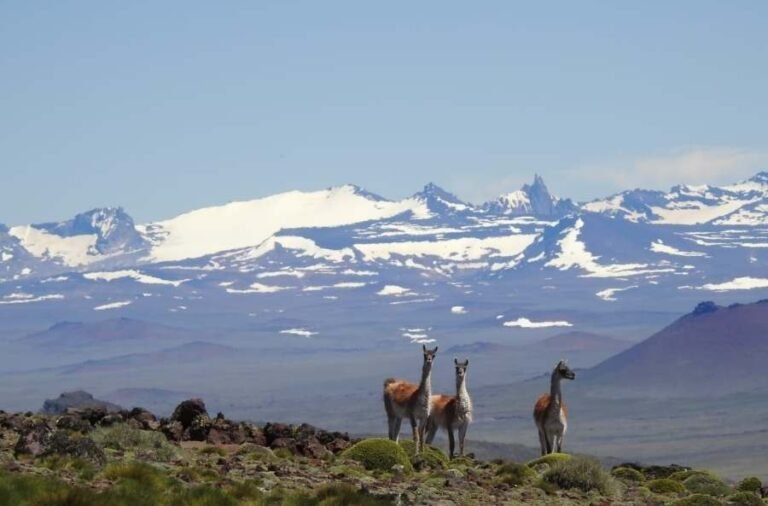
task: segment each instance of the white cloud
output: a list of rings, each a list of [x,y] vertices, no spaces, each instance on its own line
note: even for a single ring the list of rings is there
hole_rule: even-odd
[[[646,156],[606,163],[588,164],[572,170],[570,176],[575,179],[582,178],[608,183],[621,190],[638,187],[657,189],[664,189],[677,184],[719,184],[733,182],[738,179],[751,176],[768,163],[768,152],[755,151],[744,148],[722,147],[695,147],[675,150],[665,154]]]

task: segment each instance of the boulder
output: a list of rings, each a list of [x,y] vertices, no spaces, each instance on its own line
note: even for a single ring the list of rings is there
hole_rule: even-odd
[[[83,433],[89,432],[94,428],[88,420],[73,414],[67,414],[60,417],[56,420],[56,427],[60,429]]]
[[[153,413],[143,408],[135,407],[125,415],[125,419],[135,421],[141,430],[150,430],[155,431],[160,428],[160,423]]]
[[[185,429],[189,428],[197,417],[202,416],[209,417],[203,400],[198,398],[182,401],[175,409],[170,420],[180,422]]]
[[[268,446],[272,447],[273,442],[278,439],[294,438],[293,429],[290,425],[279,423],[268,423],[263,427],[263,432]]]
[[[31,425],[22,429],[21,433],[14,449],[15,456],[24,455],[28,455],[33,457],[37,457],[41,455],[46,451],[47,445],[54,431],[43,421]]]
[[[182,441],[183,436],[184,432],[184,428],[179,421],[168,421],[165,423],[161,424],[161,432],[165,435],[167,439],[171,441],[178,442]]]
[[[210,430],[212,426],[212,420],[206,415],[199,415],[193,419],[191,423],[184,431],[182,439],[184,440],[199,441],[206,441]]]

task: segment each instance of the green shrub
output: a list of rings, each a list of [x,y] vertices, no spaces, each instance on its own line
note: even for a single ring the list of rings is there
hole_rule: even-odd
[[[611,476],[603,470],[598,461],[594,459],[581,457],[574,457],[569,459],[565,459],[553,465],[543,476],[543,481],[563,489],[578,489],[586,492],[595,490],[604,495],[613,495],[616,491],[616,484]]]
[[[551,454],[545,455],[536,459],[529,461],[526,465],[532,468],[542,464],[546,464],[551,466],[557,463],[563,462],[568,460],[572,458],[571,454],[559,453],[553,453]]]
[[[429,445],[425,445],[424,450],[418,457],[424,461],[431,469],[443,469],[448,466],[449,461],[448,457],[439,449]],[[411,440],[402,440],[399,444],[406,452],[411,459],[415,459],[415,443]]]
[[[745,491],[741,491],[727,498],[727,504],[735,506],[765,506],[765,504],[759,496],[753,492]]]
[[[714,477],[715,475],[708,471],[704,470],[693,469],[684,470],[675,472],[668,476],[671,479],[682,482],[692,476],[697,475],[705,475]]]
[[[659,494],[683,494],[686,492],[686,488],[678,481],[668,478],[659,478],[646,482],[646,487],[653,492]]]
[[[635,469],[626,467],[618,467],[611,470],[611,475],[623,481],[628,482],[637,483],[641,483],[645,481],[645,476],[639,471]]]
[[[683,481],[683,484],[688,491],[695,494],[703,494],[718,497],[728,495],[732,491],[723,481],[716,477],[708,474],[694,474]]]
[[[92,439],[102,447],[127,452],[133,452],[138,459],[159,462],[169,462],[178,456],[178,449],[170,443],[162,433],[137,429],[126,424],[118,424],[110,427],[96,429],[92,435]]]
[[[368,470],[373,470],[390,471],[393,466],[398,464],[404,467],[406,472],[412,472],[413,470],[409,457],[405,450],[396,443],[387,439],[375,438],[363,440],[357,443],[343,452],[340,457],[358,461]]]
[[[756,477],[747,477],[742,480],[736,487],[738,491],[748,492],[759,493],[762,486],[762,483],[760,479]]]
[[[169,506],[238,506],[238,501],[221,490],[207,485],[203,485],[195,487],[181,490],[174,494],[171,500],[168,502]]]
[[[676,500],[669,505],[671,506],[722,506],[722,502],[710,496],[701,494],[695,494],[685,498]]]
[[[519,486],[534,478],[536,475],[535,471],[526,465],[510,462],[508,462],[503,464],[497,469],[496,474],[500,482],[505,483],[511,486]]]

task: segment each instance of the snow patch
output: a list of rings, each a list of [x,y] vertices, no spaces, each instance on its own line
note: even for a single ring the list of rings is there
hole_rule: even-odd
[[[533,322],[527,318],[521,317],[516,320],[504,322],[502,326],[509,327],[534,328],[561,327],[569,327],[573,326],[569,321],[547,321]]]
[[[119,301],[110,303],[94,307],[93,310],[97,311],[106,310],[116,309],[122,307],[132,304],[132,301]]]
[[[168,285],[176,287],[180,286],[183,283],[189,281],[188,279],[180,280],[168,280],[145,274],[135,270],[118,270],[120,271],[98,272],[92,272],[83,274],[83,277],[90,280],[105,281],[112,281],[117,279],[126,278],[132,279],[137,282],[147,284]]]
[[[662,240],[658,240],[651,243],[650,248],[651,252],[661,253],[670,255],[690,257],[707,257],[706,253],[701,252],[687,251],[680,250],[671,246],[664,244]]]
[[[452,306],[450,310],[452,314],[467,314],[468,312],[464,306]]]
[[[314,332],[303,328],[291,328],[289,329],[281,330],[279,334],[296,335],[304,337],[309,338],[314,335],[318,335],[318,332]]]

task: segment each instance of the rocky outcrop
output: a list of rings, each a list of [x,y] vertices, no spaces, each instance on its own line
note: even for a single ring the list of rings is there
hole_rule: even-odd
[[[121,407],[111,403],[94,398],[93,395],[85,391],[80,390],[60,394],[58,398],[45,400],[42,408],[42,412],[48,414],[61,414],[65,413],[70,409],[98,409],[107,412],[115,412],[121,410]]]

